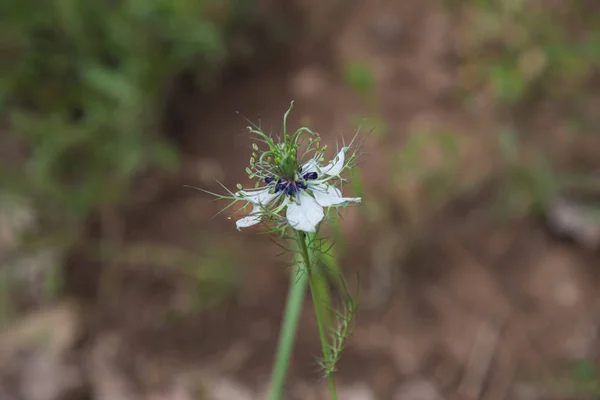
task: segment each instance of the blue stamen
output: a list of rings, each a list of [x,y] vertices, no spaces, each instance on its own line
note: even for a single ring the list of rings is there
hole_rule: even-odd
[[[297,190],[295,183],[289,183],[286,188],[285,190],[288,195],[290,195],[294,194]]]
[[[300,179],[296,181],[290,180],[283,178],[278,179],[276,184],[274,194],[282,191],[286,194],[291,196],[296,195],[300,191],[308,188],[307,178],[310,179],[316,179],[318,173],[314,172],[315,173],[309,173],[304,175],[304,179]],[[272,177],[266,177],[265,180],[268,183],[272,182],[275,179]]]
[[[275,193],[279,192],[280,191],[285,189],[286,183],[283,183],[281,179],[279,179],[276,185],[275,189]]]
[[[312,180],[317,179],[318,175],[317,172],[311,172],[304,174],[303,178],[306,180]]]

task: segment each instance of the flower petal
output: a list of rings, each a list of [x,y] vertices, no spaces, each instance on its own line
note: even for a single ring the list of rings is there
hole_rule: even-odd
[[[239,231],[240,229],[241,228],[246,228],[257,224],[261,222],[260,206],[256,205],[253,207],[253,211],[246,216],[236,221],[236,226]]]
[[[235,194],[235,196],[241,198],[239,199],[245,200],[253,204],[267,205],[274,199],[282,193],[270,193],[270,187],[266,187],[255,191],[247,192],[249,191],[240,191]]]
[[[301,175],[303,175],[307,173],[314,172],[320,173],[321,169],[321,168],[316,158],[312,158],[312,159],[305,163],[301,168]]]
[[[321,169],[320,173],[326,175],[335,176],[339,175],[343,168],[344,167],[346,147],[344,147],[329,164]]]
[[[316,185],[309,185],[309,189],[312,190],[314,196],[317,203],[324,207],[339,205],[344,203],[351,202],[357,203],[361,202],[361,198],[343,198],[340,190],[333,186],[325,184],[318,184]]]
[[[286,216],[290,224],[294,229],[306,232],[316,232],[317,226],[324,216],[323,208],[309,194],[304,191],[300,191],[298,198],[299,202],[291,202],[287,207],[287,211]]]

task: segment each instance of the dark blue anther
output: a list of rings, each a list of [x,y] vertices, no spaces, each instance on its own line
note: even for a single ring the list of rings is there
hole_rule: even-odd
[[[284,190],[284,189],[286,185],[287,184],[283,183],[281,179],[279,179],[276,185],[275,189],[275,193],[280,192],[278,191]]]
[[[290,183],[285,189],[285,192],[289,195],[295,194],[294,193],[296,188],[294,183]]]
[[[301,189],[306,189],[307,187],[306,182],[302,181],[297,181],[297,187]]]
[[[268,184],[271,183],[274,179],[274,177],[270,176],[266,177],[264,180],[266,181],[264,182]]]
[[[312,180],[317,179],[318,175],[317,172],[311,172],[304,174],[303,178],[306,180]]]

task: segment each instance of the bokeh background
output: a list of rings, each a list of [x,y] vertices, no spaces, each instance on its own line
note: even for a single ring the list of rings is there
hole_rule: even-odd
[[[593,399],[600,394],[600,378],[597,373],[600,313],[600,192],[599,169],[600,10],[596,1],[508,0],[191,0],[51,1],[19,0],[0,4],[0,399],[47,400],[245,400],[265,398],[288,282],[287,258],[266,238],[251,230],[240,233],[226,215],[210,218],[225,205],[183,184],[219,191],[215,178],[229,187],[248,183],[243,169],[250,155],[249,121],[278,134],[284,112],[294,99],[291,126],[309,125],[334,149],[336,141],[371,131],[353,188],[364,204],[343,211],[340,223],[327,228],[336,241],[334,261],[350,276],[360,276],[360,308],[356,329],[338,369],[341,400],[542,399]],[[309,306],[303,315],[285,399],[326,399],[316,363],[319,347],[315,321]]]

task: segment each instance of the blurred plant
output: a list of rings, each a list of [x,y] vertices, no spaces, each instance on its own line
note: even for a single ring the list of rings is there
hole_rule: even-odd
[[[453,195],[462,189],[462,185],[457,185],[460,156],[460,136],[450,131],[423,131],[421,132],[414,132],[409,136],[399,152],[394,157],[394,163],[392,167],[391,186],[402,199],[412,226],[418,226],[421,216],[441,206]]]
[[[545,153],[538,148],[528,149],[521,141],[519,135],[514,131],[507,130],[500,132],[498,138],[498,147],[501,163],[500,179],[498,191],[498,209],[503,216],[509,215],[515,217],[533,214],[540,215],[546,211],[548,207],[556,198],[560,189],[560,178],[552,167]]]
[[[181,71],[194,70],[199,78],[207,79],[226,54],[226,35],[232,24],[240,21],[240,10],[247,11],[247,5],[216,0],[202,1],[127,0],[120,2],[87,2],[75,0],[61,0],[41,3],[25,0],[5,3],[0,8],[4,23],[0,27],[0,53],[2,57],[2,72],[0,76],[0,119],[8,122],[11,136],[26,153],[20,162],[4,165],[1,178],[2,189],[25,194],[34,200],[47,225],[76,229],[92,209],[104,204],[117,204],[126,198],[132,177],[153,165],[175,167],[178,157],[174,147],[158,135],[164,100],[170,83]]]
[[[294,102],[283,117],[283,135],[276,139],[266,134],[258,127],[249,127],[249,131],[257,137],[246,173],[250,179],[256,179],[255,189],[243,190],[239,183],[238,191],[234,193],[226,189],[229,195],[221,195],[200,189],[219,198],[231,201],[221,212],[240,202],[245,204],[238,211],[251,207],[251,212],[236,221],[238,229],[260,224],[267,228],[267,232],[282,240],[279,244],[286,254],[291,252],[295,266],[291,275],[290,287],[273,373],[269,398],[274,400],[281,399],[292,348],[294,343],[306,285],[310,288],[322,347],[323,357],[320,363],[329,385],[331,399],[337,398],[334,376],[337,364],[350,334],[357,305],[347,288],[333,252],[333,242],[318,235],[323,221],[335,217],[329,211],[361,202],[361,198],[350,198],[342,197],[341,187],[348,180],[342,177],[343,173],[355,169],[362,145],[356,146],[356,135],[348,145],[343,146],[331,162],[322,166],[327,146],[321,145],[319,135],[304,126],[291,135],[287,131],[287,119]],[[328,275],[332,276],[341,294],[341,309],[336,311],[328,286]],[[295,242],[296,248],[290,248],[288,242]]]
[[[356,93],[360,96],[367,113],[373,116],[352,115],[350,123],[357,129],[364,125],[372,126],[372,133],[374,137],[382,137],[387,131],[386,123],[380,114],[378,91],[375,74],[372,68],[366,60],[356,60],[349,60],[344,63],[342,71],[343,78],[347,85]]]
[[[350,60],[344,64],[343,76],[346,82],[353,90],[365,99],[369,101],[373,101],[373,98],[376,94],[376,83],[373,70],[367,62],[362,60]]]
[[[592,394],[597,397],[600,396],[600,372],[596,364],[592,360],[586,359],[576,361],[572,366],[571,375],[576,391],[580,394]]]
[[[578,3],[565,3],[555,7],[543,2],[488,0],[473,0],[467,3],[462,3],[465,19],[458,32],[457,49],[459,55],[464,61],[461,71],[461,80],[464,88],[470,91],[482,84],[493,99],[509,106],[515,106],[535,96],[546,100],[550,98],[572,104],[575,99],[580,99],[587,92],[581,90],[597,71],[600,64],[600,28],[598,14]],[[584,111],[579,107],[574,107],[574,111]]]
[[[3,22],[0,26],[0,124],[5,133],[0,139],[0,184],[4,193],[20,194],[36,212],[37,226],[33,233],[24,238],[14,255],[51,248],[59,253],[73,245],[91,211],[100,210],[103,227],[115,223],[103,221],[114,207],[128,200],[132,179],[152,167],[176,168],[179,159],[176,148],[160,135],[166,99],[178,76],[184,73],[192,74],[199,85],[211,80],[228,54],[229,38],[246,23],[250,12],[254,10],[255,2],[212,0],[198,1],[132,0],[100,2],[87,2],[79,0],[59,0],[41,3],[30,0],[3,2],[0,7]],[[46,295],[54,295],[60,291],[62,279],[60,268],[54,268],[46,277],[44,284]],[[101,292],[115,283],[114,272],[108,262],[101,278]],[[17,288],[5,268],[0,284],[11,289],[3,291],[9,299]],[[0,307],[13,308],[8,299],[0,299]],[[100,243],[119,239],[102,237]]]

